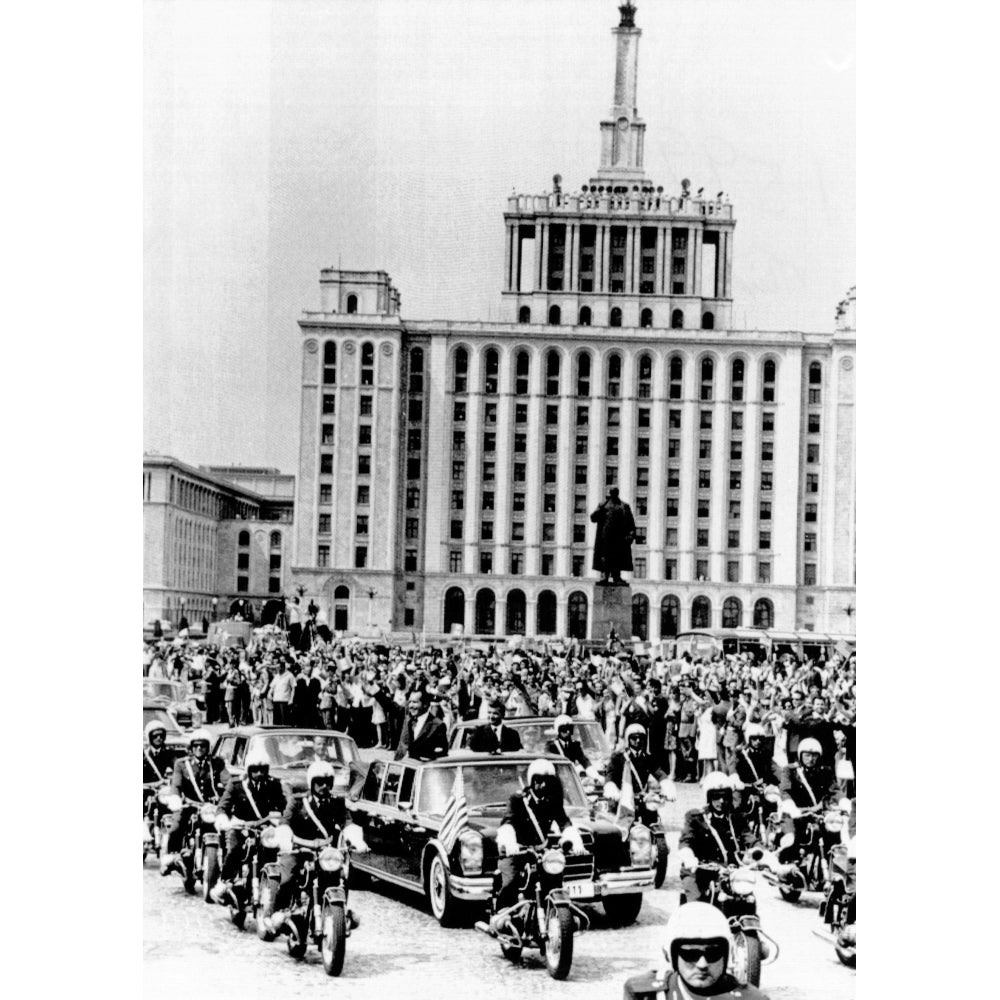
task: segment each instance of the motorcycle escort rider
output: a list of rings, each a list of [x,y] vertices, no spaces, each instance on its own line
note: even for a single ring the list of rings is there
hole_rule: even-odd
[[[269,813],[283,813],[292,795],[291,790],[285,787],[280,780],[269,775],[270,761],[262,749],[251,749],[245,759],[245,777],[234,776],[229,780],[218,804],[219,813],[216,819],[216,828],[226,835],[226,850],[219,883],[211,890],[211,897],[218,903],[223,903],[232,891],[234,879],[239,875],[247,833],[245,829],[231,828],[232,819],[251,823],[266,818]]]
[[[765,790],[770,787],[777,789],[780,785],[780,773],[765,743],[765,731],[763,725],[751,722],[746,725],[745,732],[747,744],[736,753],[735,764],[735,775],[746,789],[742,803],[742,811],[748,814],[760,806],[762,810],[762,820],[766,822],[769,815],[777,808],[776,804],[763,798]]]
[[[817,807],[821,809],[844,807],[850,801],[840,802],[839,787],[832,767],[822,762],[822,747],[818,740],[810,737],[801,741],[798,746],[799,764],[789,764],[782,774],[780,789],[782,797],[781,806],[784,817],[782,845],[778,853],[778,860],[783,864],[793,863],[798,857],[800,848],[809,820],[801,814],[801,810]],[[840,837],[821,828],[824,857]],[[788,834],[794,838],[788,841]]]
[[[280,840],[291,847],[278,855],[280,877],[275,899],[275,911],[269,918],[265,918],[265,928],[272,933],[280,933],[287,919],[295,888],[305,863],[305,856],[297,851],[292,838],[304,841],[327,841],[336,848],[342,833],[345,842],[356,852],[368,851],[361,828],[351,820],[343,797],[333,795],[335,772],[331,764],[323,760],[316,760],[310,765],[307,772],[308,794],[298,799],[290,795],[278,829]],[[361,920],[348,908],[346,914],[349,930],[358,927]]]
[[[183,808],[171,813],[166,852],[161,859],[160,873],[165,876],[173,869],[185,874],[179,863],[179,853],[183,845],[185,834],[192,816],[205,803],[217,803],[229,779],[229,774],[221,757],[209,755],[212,736],[205,728],[193,732],[188,742],[190,755],[176,761],[171,779],[171,790],[185,802]]]
[[[638,723],[632,723],[625,730],[627,748],[612,755],[608,764],[606,779],[603,791],[605,797],[613,802],[619,801],[626,766],[631,768],[634,792],[645,792],[650,776],[658,780],[661,793],[667,801],[673,801],[676,797],[675,789],[672,781],[666,772],[658,766],[653,756],[646,751],[647,736],[645,727]]]
[[[600,773],[587,756],[580,741],[573,738],[573,721],[570,716],[563,714],[556,717],[554,721],[554,728],[557,738],[547,741],[545,749],[547,753],[564,756],[575,764],[579,770],[585,773],[595,780],[600,780]]]
[[[713,873],[699,870],[699,864],[708,862],[726,865],[737,865],[747,850],[758,845],[759,841],[749,822],[742,816],[734,812],[732,794],[732,778],[716,770],[707,774],[702,783],[706,796],[706,804],[703,808],[689,811],[679,838],[682,890],[688,903],[699,901],[706,897],[714,877]]]
[[[165,786],[169,782],[178,752],[175,748],[166,746],[166,726],[158,720],[151,720],[145,727],[146,745],[143,752],[143,785]],[[151,798],[147,801],[144,795],[144,805],[150,828],[154,827],[169,810],[157,797],[150,792]],[[151,839],[148,832],[145,839]]]
[[[664,951],[666,964],[649,972],[629,978],[624,985],[624,1000],[685,1000],[692,997],[732,998],[736,1000],[768,1000],[768,995],[749,984],[742,984],[726,971],[733,942],[727,919],[716,907],[696,901],[676,909],[667,924]]]
[[[550,833],[559,833],[561,844],[568,853],[577,854],[584,852],[582,837],[565,812],[562,787],[551,761],[539,757],[530,764],[527,771],[527,788],[510,796],[508,807],[497,833],[496,842],[500,858],[498,866],[501,881],[496,900],[496,911],[490,920],[489,930],[495,937],[507,922],[507,910],[517,902],[518,884],[527,861],[525,857],[516,857],[523,848],[545,849]]]

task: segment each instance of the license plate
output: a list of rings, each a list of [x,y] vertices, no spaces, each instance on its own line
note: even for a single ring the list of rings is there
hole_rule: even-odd
[[[586,898],[593,897],[595,893],[595,883],[590,880],[578,880],[564,883],[563,887],[568,897],[573,898]]]

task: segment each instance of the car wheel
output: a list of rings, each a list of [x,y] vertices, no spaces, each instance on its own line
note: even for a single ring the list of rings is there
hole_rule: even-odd
[[[427,868],[425,882],[427,899],[432,913],[442,927],[456,926],[459,921],[460,902],[452,895],[446,861],[439,852],[435,852]]]

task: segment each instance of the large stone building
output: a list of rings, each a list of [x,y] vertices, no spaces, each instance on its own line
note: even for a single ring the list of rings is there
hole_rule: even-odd
[[[177,624],[183,615],[192,625],[228,615],[239,602],[250,601],[255,618],[271,619],[280,610],[290,566],[293,541],[294,477],[270,468],[222,467],[194,468],[165,455],[145,454],[143,464],[144,556],[143,623],[159,619]]]
[[[590,635],[597,574],[590,567],[594,530],[588,518],[614,483],[632,506],[638,526],[632,583],[634,633],[651,641],[693,626],[751,626],[847,633],[854,632],[854,293],[841,303],[832,333],[744,331],[731,328],[735,217],[731,203],[692,195],[687,181],[671,196],[647,176],[643,162],[644,130],[636,105],[639,30],[628,2],[613,32],[616,62],[611,112],[600,124],[601,166],[581,190],[564,191],[557,175],[551,193],[511,195],[504,214],[506,249],[502,288],[502,322],[408,321],[400,316],[400,297],[386,272],[321,271],[321,310],[302,317],[302,398],[294,575],[338,627],[446,632],[460,624],[467,633]]]

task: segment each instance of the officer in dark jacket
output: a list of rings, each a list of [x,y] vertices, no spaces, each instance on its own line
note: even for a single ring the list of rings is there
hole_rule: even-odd
[[[408,714],[403,726],[394,756],[398,760],[408,756],[417,759],[424,760],[435,759],[447,753],[447,731],[443,722],[431,715],[428,709],[428,699],[425,691],[413,690],[408,697]]]
[[[634,792],[645,792],[650,775],[662,783],[668,781],[669,777],[650,754],[646,752],[646,730],[641,724],[633,723],[625,731],[628,750],[615,752],[609,760],[604,791],[605,797],[615,801],[619,799],[626,766],[631,768]]]
[[[581,742],[573,738],[573,720],[567,715],[561,715],[556,717],[553,725],[557,736],[553,739],[548,741],[546,745],[546,752],[563,756],[570,760],[585,771],[590,770],[593,766],[583,749]]]
[[[710,772],[703,781],[707,802],[705,808],[688,812],[679,840],[682,890],[686,897],[686,902],[698,901],[706,895],[715,876],[713,872],[701,869],[698,864],[709,863],[728,865],[738,864],[744,853],[759,842],[756,834],[744,818],[733,812],[732,799],[732,783],[730,777],[720,772]]]
[[[175,763],[171,781],[171,788],[174,794],[186,802],[185,807],[172,813],[166,853],[161,859],[161,874],[167,875],[177,860],[177,853],[181,850],[185,834],[192,816],[204,803],[217,803],[229,780],[229,775],[222,757],[209,755],[211,736],[207,730],[201,729],[192,733],[189,742],[190,755],[179,760]]]
[[[768,1000],[766,995],[751,985],[738,982],[726,969],[733,944],[727,920],[716,907],[700,902],[687,904],[675,910],[667,925],[667,940],[664,951],[668,964],[628,979],[624,987],[624,1000],[684,1000],[691,997],[713,997],[722,1000]]]
[[[269,917],[265,917],[265,930],[273,934],[281,930],[288,916],[287,909],[292,901],[295,884],[308,855],[296,850],[297,846],[318,852],[327,846],[337,847],[342,833],[346,841],[356,850],[367,850],[360,828],[351,821],[344,798],[333,795],[335,771],[328,761],[313,761],[307,772],[308,794],[298,799],[290,797],[283,813],[279,835],[284,831],[285,849],[278,857],[280,876],[279,884],[275,897],[275,912]],[[318,866],[315,875],[323,881],[328,875]],[[359,923],[349,909],[348,920],[351,927]]]
[[[744,787],[736,810],[755,822],[757,818],[757,810],[761,810],[760,820],[764,822],[777,807],[775,803],[764,798],[764,792],[768,787],[778,788],[780,784],[780,773],[766,744],[764,727],[757,723],[748,723],[745,729],[747,744],[735,752],[735,775]]]
[[[497,698],[490,702],[488,712],[488,724],[476,727],[470,735],[468,746],[469,751],[497,753],[518,751],[522,749],[522,743],[519,733],[514,729],[503,725],[506,709],[504,702]]]
[[[243,849],[247,835],[245,829],[229,827],[231,819],[253,824],[275,813],[282,814],[293,793],[278,780],[269,776],[270,763],[264,751],[250,750],[245,760],[246,776],[242,778],[234,776],[228,782],[218,805],[220,816],[216,822],[218,828],[226,832],[226,852],[220,881],[212,891],[212,897],[217,902],[224,902],[242,865]]]
[[[168,811],[167,807],[159,801],[154,788],[164,786],[169,782],[176,757],[183,755],[183,750],[166,746],[166,726],[158,720],[152,720],[145,726],[146,745],[143,751],[143,785],[154,787],[144,788],[144,811],[150,839],[154,828]]]
[[[496,844],[501,856],[498,865],[501,883],[496,899],[495,912],[490,922],[490,931],[495,934],[506,922],[506,909],[517,901],[517,884],[527,859],[516,856],[522,848],[544,849],[550,835],[557,834],[571,853],[583,853],[582,838],[566,814],[563,799],[563,790],[551,761],[541,758],[533,761],[527,771],[527,789],[511,796],[508,807],[497,833]]]
[[[822,748],[818,740],[806,737],[798,746],[799,763],[787,766],[782,772],[780,788],[785,816],[783,831],[794,835],[794,842],[782,848],[777,855],[782,863],[793,863],[798,857],[802,841],[809,824],[809,817],[796,815],[802,810],[811,810],[814,816],[839,804],[840,790],[833,769],[822,762]],[[820,826],[824,844],[824,857],[828,853],[836,839]]]

